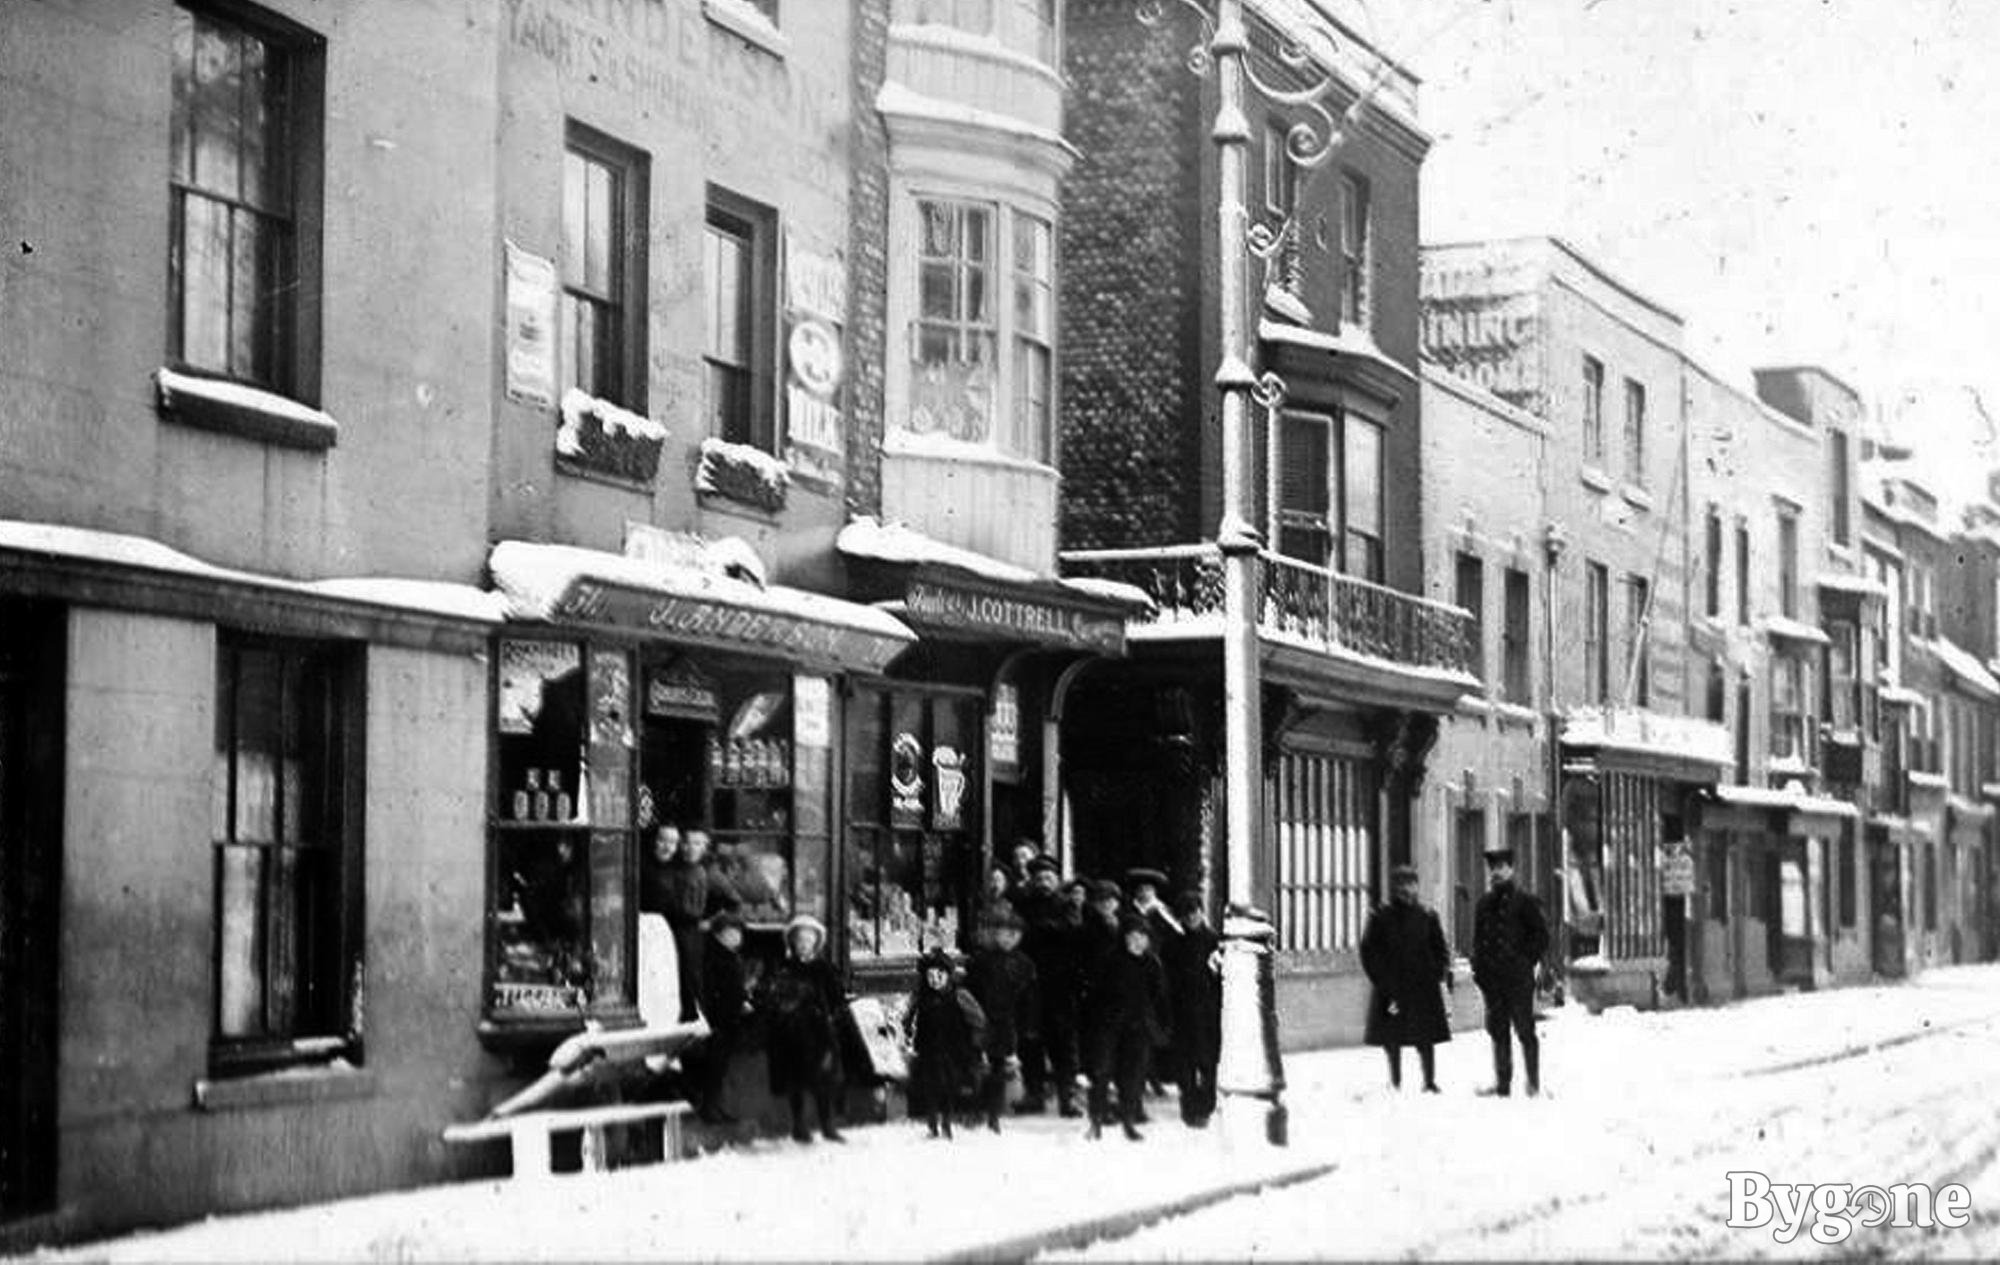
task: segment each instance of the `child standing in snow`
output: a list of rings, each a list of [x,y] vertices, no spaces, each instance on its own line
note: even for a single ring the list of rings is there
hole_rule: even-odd
[[[912,1114],[923,1113],[932,1136],[952,1137],[952,1111],[959,1091],[975,1073],[986,1026],[985,1015],[970,993],[955,983],[953,962],[943,950],[933,949],[920,962],[918,983],[904,1015],[904,1029],[914,1049],[910,1081]]]

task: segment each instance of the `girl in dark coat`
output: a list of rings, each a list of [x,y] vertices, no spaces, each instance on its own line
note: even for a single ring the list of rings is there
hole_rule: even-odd
[[[1450,955],[1437,914],[1417,900],[1418,873],[1409,866],[1398,866],[1392,872],[1392,900],[1374,911],[1364,931],[1360,951],[1363,968],[1373,986],[1364,1041],[1385,1048],[1392,1088],[1401,1088],[1401,1047],[1416,1046],[1424,1079],[1423,1092],[1437,1093],[1433,1045],[1452,1039],[1440,985],[1450,987]]]
[[[826,938],[824,924],[806,914],[789,921],[785,935],[788,954],[773,974],[765,999],[770,1021],[768,1054],[771,1091],[786,1098],[790,1109],[793,1139],[804,1143],[812,1140],[804,1115],[804,1096],[812,1095],[823,1135],[830,1141],[844,1141],[834,1121],[832,1103],[844,1080],[839,1022],[845,1010],[844,992],[834,968],[821,954]]]
[[[911,1072],[911,1109],[926,1116],[931,1137],[952,1137],[952,1111],[958,1094],[977,1068],[986,1027],[985,1014],[968,990],[955,984],[953,962],[943,950],[933,949],[920,962],[918,985],[902,1018],[913,1052]]]

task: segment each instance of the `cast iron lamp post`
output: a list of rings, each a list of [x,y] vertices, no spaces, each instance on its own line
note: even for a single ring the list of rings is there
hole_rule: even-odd
[[[1276,375],[1256,375],[1249,332],[1249,271],[1251,255],[1272,260],[1297,228],[1289,222],[1277,230],[1251,225],[1245,187],[1250,125],[1243,106],[1247,83],[1271,103],[1293,108],[1317,121],[1296,123],[1286,131],[1287,155],[1301,170],[1323,165],[1343,137],[1325,102],[1335,83],[1296,40],[1277,53],[1305,86],[1289,89],[1264,82],[1251,67],[1243,0],[1177,0],[1199,18],[1203,37],[1187,57],[1196,75],[1216,74],[1219,101],[1211,133],[1219,158],[1218,236],[1220,361],[1216,374],[1222,425],[1222,504],[1216,536],[1223,576],[1226,913],[1223,922],[1222,1032],[1217,1081],[1224,1129],[1239,1140],[1259,1137],[1282,1146],[1287,1133],[1275,1006],[1274,927],[1255,903],[1254,868],[1262,852],[1261,709],[1257,619],[1262,536],[1252,518],[1256,450],[1247,415],[1252,398],[1274,411],[1284,391]],[[1168,0],[1140,0],[1138,17],[1149,26],[1161,21]],[[1358,95],[1347,116],[1356,118],[1372,87]]]

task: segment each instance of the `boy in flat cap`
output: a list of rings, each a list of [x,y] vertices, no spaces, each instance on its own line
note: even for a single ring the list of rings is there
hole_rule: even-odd
[[[1516,1036],[1520,1040],[1527,1091],[1531,1097],[1540,1093],[1539,1046],[1534,1017],[1535,971],[1549,945],[1549,931],[1539,901],[1515,885],[1513,850],[1498,847],[1485,852],[1489,886],[1475,907],[1472,971],[1485,1003],[1485,1026],[1493,1045],[1495,1083],[1489,1095],[1510,1096],[1513,1066],[1512,1043]]]

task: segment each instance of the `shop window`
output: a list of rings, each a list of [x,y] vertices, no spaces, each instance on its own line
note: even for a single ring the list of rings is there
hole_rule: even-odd
[[[1472,648],[1471,667],[1474,674],[1484,680],[1486,673],[1486,650],[1483,585],[1484,571],[1482,559],[1475,553],[1459,552],[1455,557],[1454,602],[1471,615],[1470,639]]]
[[[1370,276],[1370,212],[1368,183],[1353,172],[1343,172],[1341,177],[1340,232],[1341,269],[1339,285],[1339,317],[1343,324],[1365,326],[1368,320],[1371,295]]]
[[[1514,568],[1507,568],[1504,573],[1502,647],[1502,693],[1508,701],[1524,706],[1533,706],[1531,610],[1530,578],[1527,572]]]
[[[857,690],[848,709],[848,846],[845,871],[846,925],[850,959],[858,964],[905,961],[932,947],[961,948],[977,885],[980,841],[977,764],[982,724],[977,696],[936,690],[867,687]]]
[[[1583,423],[1583,459],[1587,464],[1603,466],[1605,458],[1605,442],[1603,419],[1605,368],[1602,362],[1586,354],[1582,361]]]
[[[359,977],[361,968],[360,803],[361,660],[351,648],[224,634],[218,653],[212,850],[215,880],[215,1008],[212,1059],[215,1071],[251,1071],[292,1062],[360,1057]]]
[[[1286,752],[1265,779],[1266,810],[1275,827],[1278,864],[1276,878],[1278,947],[1282,950],[1311,953],[1357,948],[1369,907],[1377,892],[1377,779],[1370,761],[1301,752]]]
[[[324,41],[304,29],[246,6],[181,5],[174,10],[170,166],[168,353],[175,366],[273,390],[310,403],[317,394],[320,147],[319,120]]]
[[[1935,931],[1937,922],[1936,843],[1924,843],[1922,847],[1920,884],[1923,925],[1925,931]]]
[[[1856,835],[1856,824],[1852,821],[1844,821],[1837,851],[1837,905],[1839,926],[1852,929],[1857,924],[1858,850]]]
[[[496,654],[495,787],[490,813],[488,1012],[498,1020],[549,1020],[629,1007],[633,999],[633,920],[628,879],[633,865],[631,765],[636,738],[631,722],[631,657],[628,651],[568,641],[504,639]]]
[[[645,332],[647,162],[640,152],[573,122],[568,125],[563,169],[562,332],[562,386],[610,403],[643,413],[646,387]]]
[[[707,374],[708,432],[716,438],[774,453],[777,449],[774,384],[776,348],[776,215],[768,208],[710,186],[704,236],[704,262],[706,326],[704,356]]]

